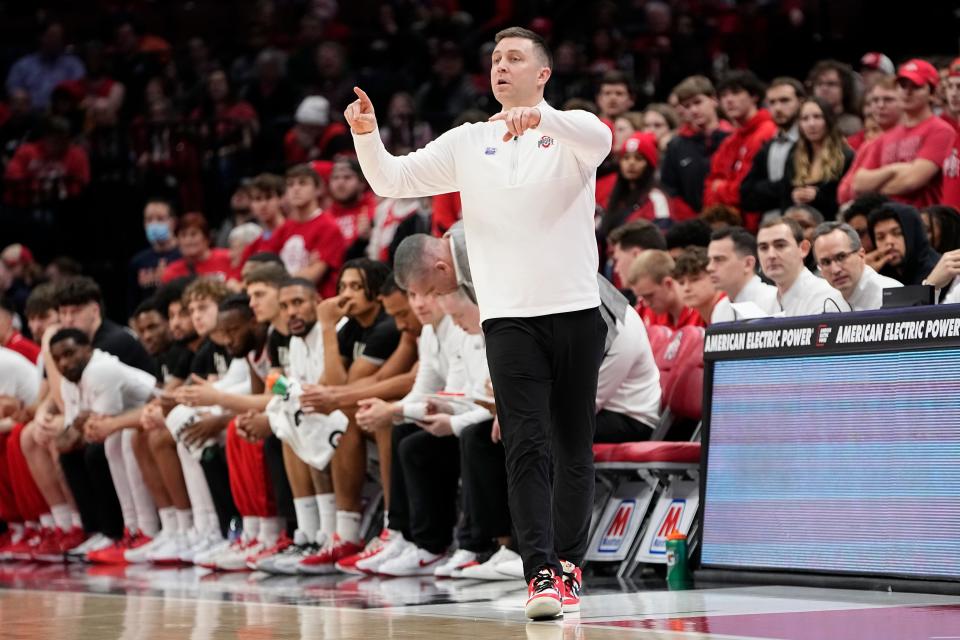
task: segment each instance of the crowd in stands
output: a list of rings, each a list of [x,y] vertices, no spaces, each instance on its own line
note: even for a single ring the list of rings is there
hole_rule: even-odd
[[[365,20],[335,3],[315,2],[299,15],[299,33],[283,33],[278,3],[258,3],[256,46],[229,60],[218,60],[203,37],[188,40],[186,61],[177,58],[179,44],[121,14],[107,40],[73,47],[63,21],[42,26],[37,47],[10,64],[0,119],[3,172],[0,269],[0,521],[0,559],[175,564],[285,574],[348,573],[504,579],[523,577],[510,520],[500,432],[456,192],[408,199],[378,197],[367,185],[341,114],[361,80],[381,111],[381,137],[394,155],[415,151],[454,125],[485,121],[496,109],[489,88],[491,37],[511,16],[510,2],[466,13],[415,3],[384,3]],[[747,18],[698,38],[703,26],[674,2],[636,3],[622,30],[609,27],[616,9],[599,10],[591,44],[585,49],[540,17],[529,24],[553,43],[555,60],[546,99],[557,108],[588,110],[612,129],[613,144],[596,177],[597,273],[609,335],[597,393],[598,443],[649,440],[661,416],[661,390],[647,330],[662,326],[673,330],[768,316],[794,316],[879,309],[886,288],[925,283],[941,304],[960,300],[960,58],[901,59],[870,51],[851,64],[828,59],[787,76],[766,62],[747,69],[757,53],[735,39]],[[368,541],[364,525],[369,451],[378,464],[384,510],[382,532]],[[115,190],[124,211],[93,220]],[[97,253],[130,260],[106,276]],[[784,3],[784,24],[793,24],[804,3]],[[104,295],[119,278],[123,293]]]

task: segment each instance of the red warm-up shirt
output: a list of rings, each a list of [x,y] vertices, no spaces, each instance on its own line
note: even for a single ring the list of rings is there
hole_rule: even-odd
[[[941,203],[956,208],[960,208],[960,122],[952,118],[947,114],[942,114],[941,118],[955,129],[956,137],[954,143],[942,166],[942,188]]]
[[[706,323],[697,311],[689,307],[684,307],[675,324],[669,313],[657,314],[649,307],[642,302],[637,302],[636,309],[644,323],[645,327],[656,326],[665,326],[673,330],[688,326],[706,327]]]
[[[14,330],[3,346],[19,353],[35,364],[37,363],[41,350],[40,346],[36,343]]]
[[[358,240],[364,231],[369,232],[372,226],[376,207],[376,198],[371,191],[365,191],[356,202],[349,204],[344,204],[332,202],[327,211],[332,215],[338,224],[341,232],[348,247]]]
[[[272,235],[265,250],[278,254],[289,273],[296,274],[310,265],[313,257],[329,265],[327,271],[317,284],[317,289],[323,298],[335,296],[337,279],[347,245],[339,226],[331,214],[318,210],[314,216],[305,221],[288,220],[278,229]]]
[[[170,263],[164,270],[160,281],[165,283],[180,277],[210,275],[220,275],[226,280],[233,271],[229,250],[216,248],[211,249],[207,258],[191,264],[182,258]]]

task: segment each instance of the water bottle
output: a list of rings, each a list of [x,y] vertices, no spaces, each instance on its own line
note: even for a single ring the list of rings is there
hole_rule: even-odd
[[[675,529],[667,536],[666,547],[667,575],[667,582],[669,590],[685,590],[691,588],[692,580],[689,569],[688,562],[687,536]]]

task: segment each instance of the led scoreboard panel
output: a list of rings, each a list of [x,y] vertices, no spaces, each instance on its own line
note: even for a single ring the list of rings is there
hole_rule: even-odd
[[[706,391],[704,423],[705,471],[702,475],[702,566],[709,568],[789,571],[960,580],[960,305],[718,324],[708,330],[705,343]]]

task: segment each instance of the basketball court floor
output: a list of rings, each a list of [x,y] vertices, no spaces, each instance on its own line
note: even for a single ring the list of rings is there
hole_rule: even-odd
[[[254,574],[207,574],[194,569],[112,568],[19,564],[0,566],[0,638],[15,640],[207,640],[233,637],[241,640],[412,639],[489,638],[493,640],[614,640],[622,638],[670,640],[711,639],[835,640],[960,640],[960,598],[947,596],[784,587],[732,587],[673,592],[613,578],[587,583],[582,612],[557,621],[528,623],[522,613],[524,586],[518,582],[484,583],[413,578],[384,579],[343,576],[278,578]]]

